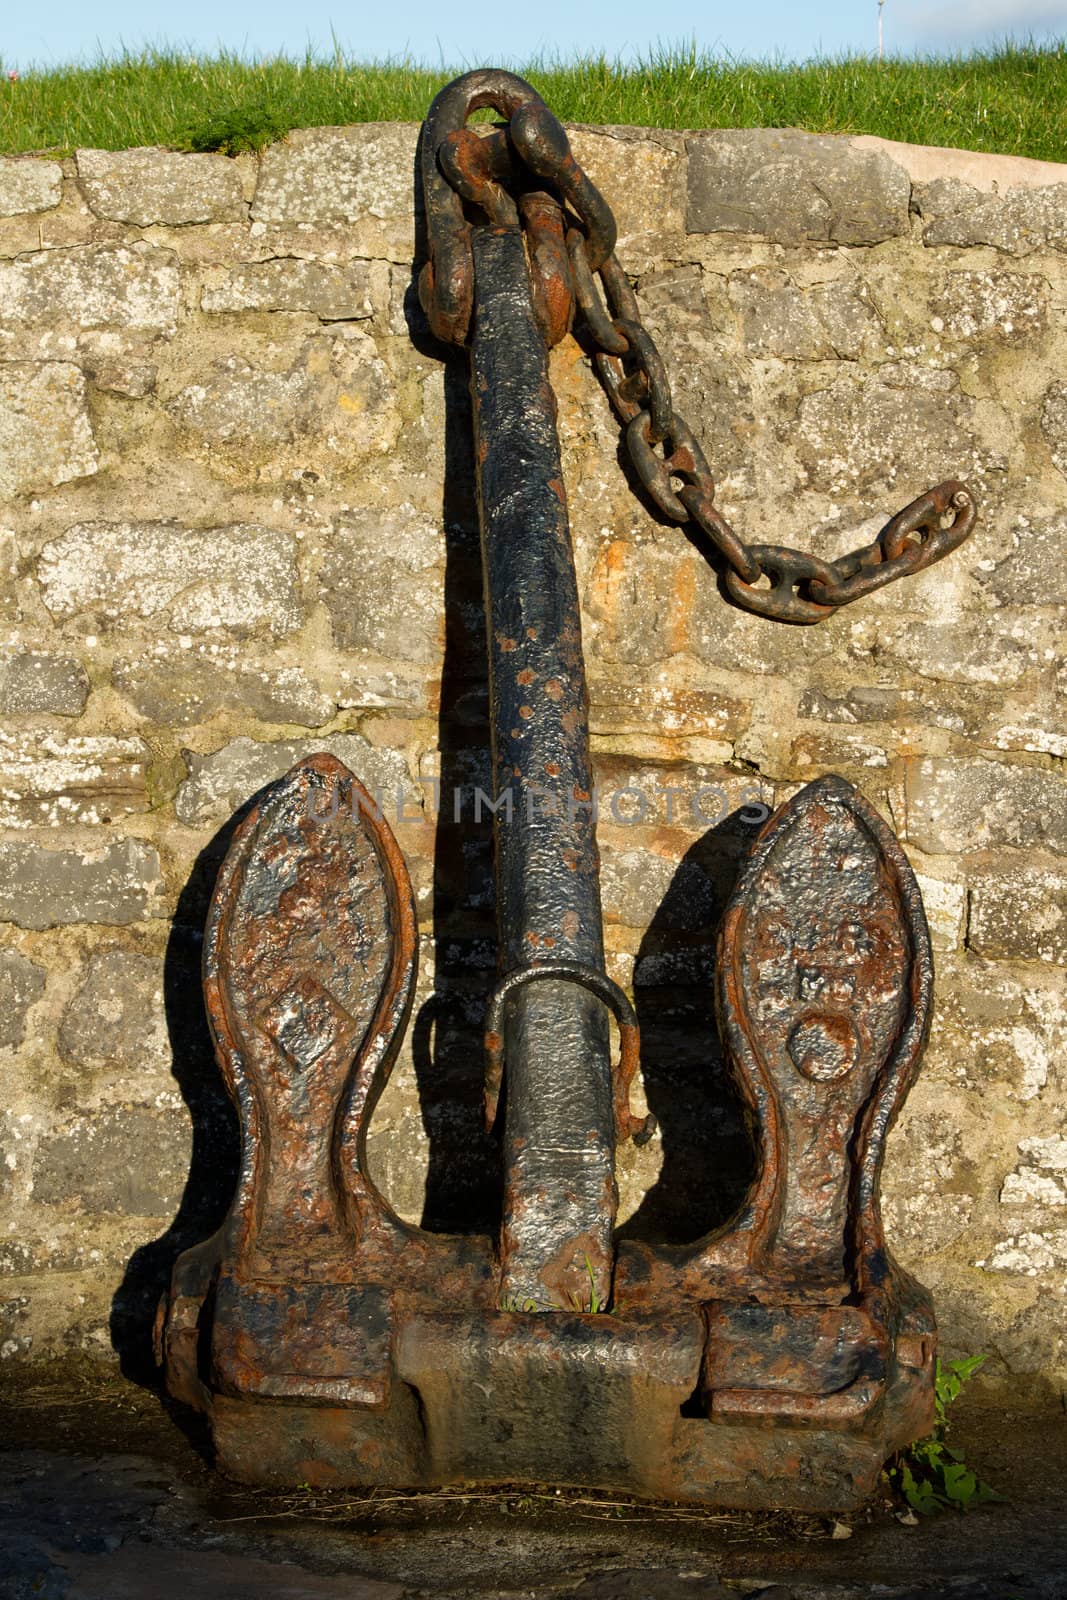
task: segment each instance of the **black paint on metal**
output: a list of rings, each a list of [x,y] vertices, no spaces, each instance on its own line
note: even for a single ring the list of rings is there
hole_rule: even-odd
[[[471,380],[483,553],[490,687],[500,965],[503,972],[556,959],[603,969],[603,943],[586,691],[575,573],[545,345],[532,311],[521,231],[483,227],[472,230],[475,285]],[[501,1302],[571,1307],[609,1301],[614,1219],[614,1122],[607,1022],[601,1005],[582,989],[563,981],[519,992],[505,1015],[507,1072]]]

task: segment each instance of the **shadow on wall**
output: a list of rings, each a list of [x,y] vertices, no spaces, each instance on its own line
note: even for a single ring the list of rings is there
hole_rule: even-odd
[[[641,1032],[640,1070],[649,1107],[659,1125],[662,1148],[661,1170],[636,1211],[619,1229],[619,1237],[671,1244],[689,1243],[728,1222],[756,1176],[755,1149],[740,1096],[725,1066],[715,1015],[714,998],[715,942],[722,913],[756,831],[737,810],[709,830],[685,853],[641,942],[635,963],[632,995]]]
[[[223,1220],[233,1194],[238,1168],[239,1140],[236,1116],[216,1064],[203,1001],[200,969],[204,923],[217,872],[234,833],[250,806],[251,801],[219,830],[198,857],[176,906],[164,963],[164,1004],[175,1078],[190,1115],[192,1131],[190,1167],[178,1211],[165,1233],[135,1250],[111,1304],[110,1335],[124,1375],[149,1386],[158,1386],[159,1378],[153,1355],[153,1324],[159,1300],[168,1285],[175,1260],[186,1249],[213,1233]]]

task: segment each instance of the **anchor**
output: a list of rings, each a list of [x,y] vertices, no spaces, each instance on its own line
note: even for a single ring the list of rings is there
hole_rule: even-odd
[[[668,520],[697,523],[722,558],[734,602],[788,623],[808,624],[957,548],[975,524],[975,498],[955,480],[920,495],[866,548],[832,563],[777,546],[745,544],[714,505],[714,484],[695,437],[673,408],[666,373],[614,251],[614,218],[572,155],[565,132],[528,83],[504,71],[473,71],[439,93],[423,127],[420,161],[429,250],[419,295],[437,337],[469,345],[489,664],[499,968],[485,1023],[485,1109],[503,1148],[500,1237],[434,1235],[399,1219],[367,1173],[367,1132],[407,1024],[415,978],[417,921],[410,879],[394,836],[372,797],[332,755],[313,755],[260,795],[237,830],[214,889],[204,944],[204,996],[220,1069],[241,1121],[241,1167],[232,1206],[218,1233],[180,1256],[156,1328],[169,1393],[208,1415],[219,1467],[246,1482],[345,1486],[561,1483],[726,1507],[844,1511],[870,1495],[885,1457],[931,1428],[937,1326],[928,1294],[888,1254],[878,1202],[885,1137],[916,1073],[930,1020],[931,948],[917,884],[897,840],[870,803],[837,776],[813,781],[768,819],[745,860],[719,926],[715,999],[724,1051],[751,1126],[756,1175],[734,1218],[688,1245],[618,1239],[615,1158],[621,1141],[653,1132],[629,1103],[640,1043],[633,1005],[605,969],[587,704],[577,587],[546,352],[575,324],[609,390],[635,471]],[[467,125],[486,106],[502,125]]]

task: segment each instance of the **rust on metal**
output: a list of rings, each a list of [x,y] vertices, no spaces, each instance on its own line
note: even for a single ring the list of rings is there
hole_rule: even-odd
[[[726,562],[726,587],[738,602],[773,619],[806,623],[945,556],[968,536],[976,515],[971,491],[953,479],[919,496],[868,546],[832,563],[785,547],[744,543],[713,506],[714,482],[696,439],[672,406],[668,377],[617,259],[612,213],[572,157],[565,132],[529,85],[507,73],[479,70],[439,94],[423,128],[420,166],[430,251],[419,289],[435,334],[469,346],[490,679],[499,974],[484,1020],[484,1114],[501,1138],[500,1237],[434,1235],[400,1221],[367,1174],[367,1128],[404,1035],[415,977],[417,926],[410,880],[390,827],[355,778],[330,755],[312,756],[261,795],[236,833],[215,887],[205,940],[204,992],[220,1068],[241,1120],[241,1168],[232,1207],[218,1234],[180,1256],[156,1329],[170,1393],[208,1414],[220,1466],[249,1482],[409,1486],[545,1480],[725,1506],[843,1511],[871,1493],[886,1455],[930,1428],[937,1329],[928,1295],[888,1254],[877,1196],[887,1134],[917,1070],[929,1022],[933,966],[916,879],[890,830],[851,784],[825,776],[798,793],[765,824],[743,867],[718,931],[716,1006],[728,1066],[749,1116],[755,1159],[749,1190],[730,1221],[685,1246],[617,1238],[616,1149],[655,1130],[630,1104],[641,1046],[632,1002],[605,971],[592,765],[578,597],[546,349],[576,324],[594,353],[640,480],[668,520],[697,522]],[[475,132],[466,122],[478,108],[493,107],[507,126]]]

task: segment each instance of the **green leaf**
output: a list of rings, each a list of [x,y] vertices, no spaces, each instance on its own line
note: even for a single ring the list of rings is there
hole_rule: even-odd
[[[942,1480],[945,1493],[949,1499],[965,1506],[972,1500],[976,1491],[978,1481],[974,1472],[961,1463],[947,1463],[942,1470]]]

